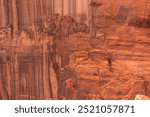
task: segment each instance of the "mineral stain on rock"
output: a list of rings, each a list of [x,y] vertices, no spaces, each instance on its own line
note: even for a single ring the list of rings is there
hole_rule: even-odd
[[[121,100],[125,99],[132,100],[148,100],[150,96],[150,82],[149,78],[150,74],[150,35],[149,31],[150,25],[149,20],[150,22],[150,2],[147,0],[123,0],[115,0],[115,3],[111,0],[0,0],[0,99],[31,100],[82,100]]]

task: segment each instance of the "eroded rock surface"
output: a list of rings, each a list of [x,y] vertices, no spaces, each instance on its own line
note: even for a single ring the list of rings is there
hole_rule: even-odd
[[[1,13],[0,34],[0,99],[50,99],[75,100],[79,99],[110,100],[122,100],[126,99],[130,100],[135,99],[149,99],[150,95],[150,82],[149,78],[150,74],[150,50],[149,15],[147,11],[144,11],[145,2],[130,0],[123,1],[117,0],[113,4],[108,0],[96,1],[98,0],[92,0],[93,2],[89,3],[88,0],[83,0],[83,4],[79,4],[81,0],[65,0],[64,2],[61,0],[20,0],[16,2],[16,0],[0,0],[0,9]],[[80,11],[82,5],[85,6]],[[62,8],[63,4],[67,7]],[[91,15],[88,11],[91,10]],[[25,7],[22,8],[23,3]],[[94,5],[97,9],[93,8]]]

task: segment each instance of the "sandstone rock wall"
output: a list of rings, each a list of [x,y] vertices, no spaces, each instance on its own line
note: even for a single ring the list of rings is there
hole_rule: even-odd
[[[88,18],[89,20],[90,14],[90,5],[89,7],[90,0],[82,0],[82,4],[81,5],[81,0],[0,0],[0,26],[12,25],[15,27],[19,26],[20,27],[25,26],[23,25],[39,24],[47,17],[54,13],[58,13],[62,15],[70,15],[72,16],[79,21],[87,21]],[[114,0],[101,0],[102,5],[100,9],[101,9],[99,14],[110,16],[116,16],[117,13],[120,6],[124,6],[126,7],[133,8],[136,16],[145,17],[149,15],[150,7],[150,2],[147,0],[115,0],[115,3]]]
[[[136,95],[143,95],[150,96],[150,82],[149,78],[150,74],[149,70],[150,66],[149,57],[150,59],[150,42],[149,44],[150,37],[149,28],[145,29],[126,25],[126,23],[115,22],[117,18],[111,18],[119,14],[120,7],[123,6],[123,10],[134,9],[132,11],[136,16],[144,18],[149,15],[149,3],[143,0],[114,0],[93,0],[96,1],[101,1],[102,5],[97,11],[102,16],[102,23],[98,21],[101,17],[97,17],[93,24],[100,24],[97,26],[92,26],[92,28],[96,27],[100,28],[96,31],[93,31],[95,35],[93,39],[88,30],[89,27],[74,20],[74,18],[78,21],[88,21],[92,23],[90,17],[90,0],[0,0],[0,99],[134,99]],[[19,33],[17,38],[13,38],[15,31]],[[118,19],[124,17],[124,14],[118,16]],[[69,15],[74,17],[65,17],[62,15]],[[54,13],[58,13],[61,15],[51,15]],[[108,21],[106,24],[106,15],[111,17],[107,17]],[[18,31],[18,29],[23,29],[25,30]],[[42,23],[46,24],[43,27]]]
[[[81,20],[87,20],[88,16],[88,0],[82,0],[83,4],[80,4],[81,1],[79,0],[0,0],[0,26],[3,26],[12,25],[15,27],[20,26],[18,27],[23,27],[26,25],[38,24],[38,25],[48,17],[52,15],[54,13],[58,13],[62,15],[70,15],[75,17],[76,19]]]
[[[135,13],[135,15],[139,16],[140,17],[145,17],[149,15],[150,14],[149,10],[150,12],[150,4],[149,0],[101,0],[102,4],[103,2],[103,7],[102,5],[101,9],[104,10],[105,15],[112,16],[116,16],[116,12],[117,13],[119,8],[121,7],[119,6],[124,6],[129,8],[133,8]]]
[[[57,74],[58,68],[55,67],[56,65],[55,57],[56,53],[55,48],[52,49],[53,43],[52,38],[44,37],[46,40],[38,44],[32,44],[31,40],[30,40],[26,37],[19,38],[20,42],[11,45],[1,45],[0,52],[0,85],[1,83],[0,90],[0,99],[52,99],[58,99],[58,79]]]

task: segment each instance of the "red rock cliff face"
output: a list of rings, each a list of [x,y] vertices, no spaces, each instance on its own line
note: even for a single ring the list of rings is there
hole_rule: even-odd
[[[36,24],[40,23],[47,17],[54,13],[58,13],[62,15],[69,15],[73,16],[79,21],[82,19],[81,16],[84,16],[85,19],[83,20],[87,20],[90,14],[89,7],[90,0],[82,0],[82,4],[81,5],[81,0],[0,0],[0,26],[4,26],[12,24],[16,27],[16,26],[20,26],[21,27],[25,25]],[[112,0],[101,0],[102,5],[100,14],[102,14],[110,16],[116,16],[117,13],[120,6],[124,6],[135,9],[134,10],[134,14],[141,17],[149,16],[150,4],[148,0],[124,0],[126,1],[119,0],[115,0],[115,2]]]
[[[88,11],[87,7],[89,3],[88,0],[82,0],[83,2],[82,6],[80,3],[82,1],[78,0],[0,0],[0,26],[3,26],[12,25],[15,27],[22,27],[26,25],[36,24],[40,24],[43,21],[54,13],[58,13],[62,15],[70,15],[76,17],[80,20],[81,15],[85,15],[86,16],[85,19],[86,20],[88,16]]]
[[[53,13],[53,8],[52,6],[54,1],[52,0],[2,0],[0,1],[1,11],[1,26],[3,26],[11,24],[20,26],[27,25],[40,22],[46,17]]]
[[[82,0],[82,6],[80,3],[81,1],[79,0],[0,0],[0,17],[1,15],[0,22],[0,26],[13,25],[14,25],[14,27],[20,26],[21,27],[25,25],[35,24],[39,24],[49,16],[50,16],[54,13],[58,13],[62,15],[69,15],[73,16],[79,21],[82,19],[81,16],[84,16],[84,20],[87,20],[90,14],[89,7],[90,0]],[[124,1],[120,0],[116,0],[114,3],[113,0],[103,0],[101,1],[102,5],[101,10],[102,12],[99,13],[110,16],[116,16],[117,13],[120,6],[124,6],[129,7],[134,9],[134,14],[138,16],[143,17],[149,15],[149,7],[150,5],[148,1],[146,0],[141,0],[143,1],[137,0],[126,0]]]
[[[106,99],[135,99],[143,98],[143,95],[150,96],[150,82],[149,78],[150,74],[150,35],[149,31],[150,25],[149,9],[149,3],[143,0],[114,0],[92,0],[93,4],[90,0],[0,0],[0,99]],[[85,23],[89,22],[89,27]],[[97,9],[93,8],[92,6],[97,7]]]
[[[104,5],[100,8],[105,11],[105,15],[112,16],[116,16],[116,12],[117,13],[119,8],[121,7],[119,6],[124,6],[129,8],[133,8],[134,10],[134,14],[139,17],[145,17],[149,15],[150,5],[150,4],[149,0],[101,0],[101,1],[103,4]]]

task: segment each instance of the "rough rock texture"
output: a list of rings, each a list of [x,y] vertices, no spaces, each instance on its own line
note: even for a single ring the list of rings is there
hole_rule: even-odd
[[[0,80],[0,99],[63,99],[61,100],[70,99],[88,99],[103,100],[144,99],[148,99],[146,96],[150,97],[150,82],[149,78],[150,74],[150,35],[149,30],[150,26],[149,19],[149,2],[137,0],[117,0],[114,2],[110,0],[81,0],[55,0],[0,0]]]
[[[91,95],[99,97],[100,94],[101,99],[134,99],[137,94],[145,95],[149,95],[149,80],[148,80],[150,64],[149,59],[150,56],[149,49],[150,51],[148,37],[142,35],[147,35],[148,31],[147,29],[139,29],[134,27],[122,26],[113,25],[108,28],[106,38],[103,43],[99,39],[88,41],[87,36],[81,37],[85,34],[81,34],[80,42],[85,44],[85,46],[81,46],[77,47],[75,45],[79,42],[75,40],[76,35],[75,35],[69,39],[74,39],[74,41],[70,41],[74,46],[70,49],[77,50],[70,57],[70,67],[75,70],[77,74],[77,78],[79,94],[79,98],[84,99],[84,98],[88,99],[92,99]],[[67,46],[71,47],[68,43]],[[87,45],[93,45],[90,47]],[[80,48],[80,51],[77,49]],[[86,39],[86,41],[83,40]],[[96,41],[96,43],[93,42]],[[79,38],[79,33],[78,36]],[[96,99],[98,98],[93,98]]]
[[[12,25],[16,28],[18,28],[18,26],[21,28],[27,25],[31,25],[33,24],[40,25],[45,19],[46,18],[50,16],[54,13],[58,13],[61,15],[70,15],[75,17],[75,19],[79,20],[83,20],[83,21],[87,20],[88,16],[88,0],[81,0],[83,1],[81,5],[80,2],[80,0],[0,0],[0,26],[3,26]]]

